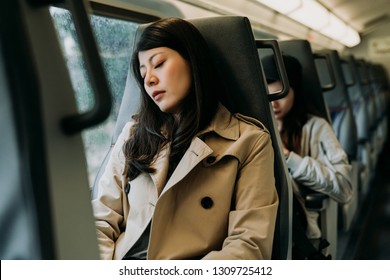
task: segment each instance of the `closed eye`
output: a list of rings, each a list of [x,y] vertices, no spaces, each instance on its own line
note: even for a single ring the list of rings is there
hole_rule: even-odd
[[[154,68],[158,68],[162,66],[163,65],[165,61],[160,61],[162,62],[159,62],[156,64]]]
[[[140,75],[142,79],[144,79],[146,75],[146,70],[144,66],[141,66],[139,70]]]

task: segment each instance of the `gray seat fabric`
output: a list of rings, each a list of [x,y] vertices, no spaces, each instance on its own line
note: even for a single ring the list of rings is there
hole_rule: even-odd
[[[340,58],[338,52],[335,50],[325,50],[318,53],[326,55],[329,58],[331,65],[330,65],[334,75],[335,80],[335,84],[334,88],[323,92],[323,94],[327,107],[329,111],[334,131],[340,143],[347,154],[349,159],[352,160],[356,159],[357,155],[357,129],[350,100],[348,95],[348,91],[342,71]],[[317,68],[319,76],[327,74],[323,73],[329,70],[325,69],[319,64]]]
[[[387,126],[384,125],[386,117],[386,99],[384,86],[386,83],[385,77],[386,77],[383,66],[379,64],[370,64],[369,73],[370,78],[375,99],[376,106],[377,110],[377,117],[378,127],[380,128],[380,132],[381,142],[380,151],[382,150],[384,142],[386,138],[386,131]]]
[[[386,96],[388,92],[388,85],[387,74],[382,64],[371,64],[369,71],[370,77],[372,82],[376,105],[377,111],[378,128],[378,132],[380,140],[378,154],[381,154],[386,140],[388,131],[387,121],[387,110],[388,112]]]
[[[279,206],[272,259],[286,259],[291,257],[291,220],[290,216],[291,200],[291,194],[285,170],[285,163],[278,146],[277,135],[273,125],[273,118],[271,114],[263,72],[259,59],[252,30],[248,19],[244,17],[227,17],[214,17],[190,20],[200,31],[205,38],[210,48],[221,76],[224,77],[228,91],[222,103],[232,112],[238,112],[255,118],[261,121],[270,132],[275,153],[275,173],[276,185],[279,196]],[[117,140],[118,136],[124,125],[137,110],[140,92],[133,78],[129,73],[122,103],[112,139],[112,145]],[[108,154],[99,172],[93,188],[92,197],[97,195],[98,180],[104,169],[107,160]],[[137,32],[135,42],[136,43],[144,27],[142,25]]]
[[[370,137],[371,131],[373,127],[369,111],[368,103],[370,102],[370,97],[368,96],[367,85],[367,81],[364,81],[362,74],[362,63],[355,59],[354,56],[351,55],[345,58],[349,67],[344,68],[345,77],[349,77],[354,81],[348,88],[348,95],[349,95],[357,128],[358,144],[358,149],[357,158],[360,164],[360,175],[359,189],[361,196],[365,196],[368,191],[370,179],[372,176],[372,164],[371,155],[372,145]]]
[[[364,59],[358,59],[357,62],[359,79],[361,83],[361,86],[365,100],[365,107],[366,105],[368,111],[368,115],[370,135],[375,132],[377,124],[376,112],[377,112],[376,104],[369,75],[368,69],[369,65]]]
[[[353,196],[350,202],[339,206],[339,227],[346,231],[350,229],[351,224],[355,217],[358,206],[358,200],[359,164],[357,160],[358,145],[357,144],[357,129],[345,79],[343,74],[342,65],[338,52],[335,50],[324,50],[317,53],[324,56],[330,63],[330,65],[321,64],[317,64],[317,68],[320,79],[328,74],[327,72],[332,71],[334,78],[334,87],[323,92],[323,95],[330,114],[334,131],[341,145],[347,154],[352,167],[352,180]]]
[[[370,63],[363,59],[359,59],[359,73],[361,77],[363,83],[364,93],[366,97],[365,105],[367,106],[369,117],[370,136],[369,140],[371,144],[370,158],[371,170],[371,177],[374,175],[380,147],[380,139],[379,135],[380,125],[380,108],[377,103],[375,93],[374,81],[370,75],[370,71],[371,63]]]
[[[350,66],[349,71],[351,71],[350,75],[353,77],[354,83],[348,87],[348,92],[351,102],[356,121],[357,127],[358,136],[358,140],[360,143],[365,142],[369,138],[370,128],[370,124],[369,120],[370,118],[368,113],[367,108],[364,104],[367,97],[366,97],[363,86],[363,82],[359,73],[358,67],[359,63],[352,55],[346,58]]]

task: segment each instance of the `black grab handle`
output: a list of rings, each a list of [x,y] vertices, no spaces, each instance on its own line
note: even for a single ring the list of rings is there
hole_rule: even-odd
[[[68,135],[73,135],[80,132],[85,129],[91,127],[104,121],[110,114],[112,103],[111,95],[102,63],[100,57],[87,13],[86,6],[86,0],[28,0],[33,6],[40,7],[46,5],[52,5],[56,4],[60,5],[64,4],[68,8],[72,15],[76,31],[78,35],[83,55],[85,59],[88,76],[95,94],[94,98],[95,102],[93,108],[89,111],[69,116],[63,117],[60,124],[64,133]]]
[[[344,78],[347,88],[348,87],[354,86],[357,82],[357,80],[355,74],[353,70],[353,67],[351,62],[344,58],[341,58],[340,60]],[[348,79],[349,78],[351,79]]]
[[[279,76],[280,76],[282,85],[282,89],[273,93],[268,95],[268,99],[270,102],[273,101],[280,99],[284,97],[288,94],[290,88],[282,56],[279,45],[277,41],[278,40],[263,39],[265,40],[256,40],[256,47],[259,49],[263,49],[265,48],[272,49],[274,54],[276,64]]]
[[[47,5],[52,5],[56,4],[60,5],[64,4],[69,10],[73,17],[74,23],[81,47],[82,52],[86,62],[87,73],[91,82],[92,88],[95,93],[95,103],[92,109],[86,112],[69,116],[63,117],[60,124],[64,134],[71,135],[81,132],[82,130],[103,122],[110,114],[112,102],[111,99],[111,95],[104,70],[97,47],[88,16],[86,6],[86,0],[29,0],[30,4],[36,7],[41,7]]]
[[[91,110],[83,113],[64,117],[61,121],[61,126],[65,134],[72,135],[80,132],[85,129],[100,123],[106,119],[110,115],[112,101],[111,100],[111,96],[104,70],[89,20],[84,0],[65,0],[65,2],[70,11],[73,16],[76,32],[78,33],[82,51],[85,58],[87,70],[95,96],[95,104]]]
[[[330,78],[330,83],[329,83],[325,85],[321,85],[322,90],[324,91],[328,91],[334,89],[336,85],[336,80],[334,70],[332,66],[330,55],[325,53],[313,53],[313,56],[314,60],[317,59],[324,59],[326,63],[326,67]]]
[[[92,88],[95,93],[95,102],[93,108],[89,111],[69,116],[64,117],[61,121],[60,125],[64,133],[68,135],[73,135],[80,132],[84,129],[91,127],[104,121],[110,114],[112,104],[111,95],[104,70],[97,47],[88,16],[86,8],[86,0],[28,0],[33,6],[40,7],[45,5],[64,4],[68,8],[72,15],[76,31],[78,35],[82,52],[86,62],[86,66],[89,79],[91,82]]]

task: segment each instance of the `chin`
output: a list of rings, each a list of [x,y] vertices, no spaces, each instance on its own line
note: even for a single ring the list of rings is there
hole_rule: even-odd
[[[165,113],[173,114],[177,114],[178,112],[179,111],[175,108],[164,106],[159,106],[160,110]]]

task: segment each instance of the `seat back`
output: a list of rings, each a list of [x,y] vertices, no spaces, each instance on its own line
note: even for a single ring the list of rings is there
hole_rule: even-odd
[[[383,147],[386,137],[386,124],[385,120],[386,116],[386,101],[383,88],[381,73],[381,64],[369,64],[369,74],[375,101],[376,106],[377,110],[377,125],[378,129],[377,133],[378,139],[378,155],[382,152]]]
[[[279,196],[279,207],[276,225],[272,259],[286,259],[291,257],[291,193],[285,170],[285,163],[280,151],[277,132],[274,127],[274,119],[270,109],[264,75],[257,52],[255,41],[249,20],[244,17],[227,17],[215,17],[189,20],[196,26],[207,41],[220,74],[225,79],[227,92],[222,103],[233,113],[238,112],[245,115],[253,117],[261,121],[269,131],[271,136],[275,153],[275,175],[276,185]],[[140,92],[132,75],[129,73],[123,98],[112,140],[113,145],[125,123],[130,120],[131,115],[136,114],[140,100]],[[135,44],[145,26],[141,26],[137,31]],[[97,181],[103,171],[107,160],[104,161],[98,175]],[[97,195],[97,182],[94,183],[93,196]]]
[[[370,128],[369,140],[371,144],[370,157],[371,172],[373,177],[375,171],[377,162],[380,145],[378,130],[379,132],[379,108],[378,108],[375,96],[373,80],[370,76],[370,63],[363,59],[359,59],[359,73],[363,82],[364,93],[369,119],[369,130]]]
[[[333,126],[333,129],[341,145],[347,154],[352,167],[352,182],[353,194],[352,198],[349,202],[339,206],[339,227],[346,231],[348,231],[355,217],[358,206],[359,174],[359,165],[357,161],[357,154],[358,150],[357,139],[357,129],[350,100],[348,95],[348,91],[343,72],[340,58],[338,52],[335,50],[324,50],[317,52],[317,53],[326,58],[329,63],[328,65],[322,64],[317,64],[317,68],[320,79],[327,76],[327,72],[331,71],[333,73],[334,81],[334,87],[323,92],[324,97],[329,110]]]
[[[331,124],[331,119],[322,93],[322,89],[318,74],[315,66],[313,54],[310,43],[306,40],[296,39],[298,40],[292,40],[280,41],[280,48],[282,53],[293,56],[299,61],[302,66],[302,78],[303,88],[302,86],[303,93],[311,109],[315,111],[318,115],[326,119]]]
[[[368,140],[369,138],[370,129],[369,118],[367,108],[364,104],[366,97],[364,93],[364,84],[360,74],[359,73],[359,63],[355,58],[351,55],[345,58],[349,65],[349,68],[345,68],[345,70],[350,71],[345,75],[353,77],[354,83],[348,87],[348,95],[349,95],[355,117],[357,128],[358,136],[358,140],[360,143]]]
[[[335,84],[333,88],[323,92],[324,98],[329,111],[334,131],[341,145],[347,154],[349,159],[352,160],[356,159],[357,155],[357,129],[350,100],[348,94],[348,90],[346,86],[341,66],[340,56],[336,50],[324,50],[317,53],[327,56],[330,63],[331,70],[335,79]],[[317,64],[318,76],[326,76],[327,69],[324,67],[324,64]]]
[[[363,199],[368,192],[370,180],[372,176],[371,153],[372,148],[370,138],[370,130],[371,124],[368,107],[366,103],[368,100],[365,89],[366,87],[362,75],[362,65],[352,54],[344,59],[348,62],[348,67],[343,68],[346,77],[350,77],[354,82],[348,86],[348,95],[349,95],[357,128],[358,144],[358,149],[357,158],[360,164],[360,171],[359,194]]]

